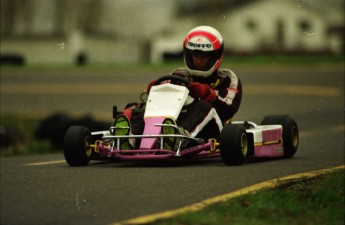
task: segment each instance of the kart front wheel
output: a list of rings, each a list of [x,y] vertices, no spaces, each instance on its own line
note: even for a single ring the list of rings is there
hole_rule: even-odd
[[[282,125],[283,129],[283,134],[282,132],[284,154],[284,158],[291,158],[296,152],[298,147],[299,141],[299,133],[297,123],[290,117],[286,115],[277,115],[275,116],[266,116],[263,120],[261,124],[264,125]]]
[[[244,127],[242,125],[234,124],[230,124],[225,126],[221,132],[220,137],[220,152],[222,160],[225,164],[230,165],[240,165],[243,163],[248,151],[248,139],[247,134]]]
[[[92,139],[90,130],[88,128],[80,126],[72,126],[66,131],[64,139],[64,147],[63,145],[65,159],[67,163],[71,166],[87,166],[89,163],[91,156],[92,150],[90,147],[91,141]]]

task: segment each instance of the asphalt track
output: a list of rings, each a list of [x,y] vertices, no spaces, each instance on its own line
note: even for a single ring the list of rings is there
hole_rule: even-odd
[[[35,156],[1,158],[1,218],[0,224],[112,224],[140,216],[152,214],[183,207],[269,180],[294,174],[344,165],[344,66],[314,66],[289,68],[272,65],[264,68],[233,68],[243,82],[244,92],[242,106],[235,119],[240,120],[249,120],[259,123],[265,115],[280,114],[288,114],[297,120],[300,131],[300,146],[294,158],[287,160],[275,160],[251,162],[242,166],[232,167],[225,166],[219,159],[196,161],[170,161],[165,163],[95,162],[84,168],[71,168],[64,163],[62,154]],[[156,78],[163,73],[158,71],[148,74],[136,71],[116,74],[104,71],[83,71],[71,72],[66,70],[49,72],[43,70],[26,72],[8,69],[1,71],[1,113],[28,114],[43,116],[56,111],[66,111],[75,115],[88,113],[102,119],[111,119],[111,105],[116,104],[121,108],[126,102],[137,100],[139,92],[146,87],[145,81]]]

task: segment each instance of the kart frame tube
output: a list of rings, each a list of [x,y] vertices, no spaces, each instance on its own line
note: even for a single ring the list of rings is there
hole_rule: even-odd
[[[219,151],[209,152],[211,151],[204,151],[213,149],[215,144],[213,140],[209,140],[208,142],[192,147],[185,149],[175,151],[164,149],[149,149],[127,150],[122,150],[116,149],[112,146],[106,146],[103,142],[99,142],[96,148],[99,153],[107,158],[117,158],[121,160],[131,160],[135,161],[140,160],[161,160],[175,158],[183,158],[184,156],[191,155],[197,153],[197,154],[190,158],[192,159],[201,158],[213,158],[219,156]],[[171,137],[171,136],[183,138],[196,139],[180,135],[132,135],[136,138],[140,138]],[[119,138],[132,138],[132,136],[105,136],[101,139],[108,140],[112,140],[117,139],[116,143]],[[145,154],[139,154],[143,152]]]

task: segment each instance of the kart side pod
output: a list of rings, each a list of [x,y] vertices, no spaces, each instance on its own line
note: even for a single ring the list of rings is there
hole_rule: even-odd
[[[252,122],[242,121],[237,121],[227,125],[223,129],[220,136],[220,152],[223,162],[229,165],[241,165],[246,158],[277,158],[281,157],[286,158],[291,158],[296,153],[299,142],[299,134],[297,124],[291,117],[284,115],[279,115],[275,116],[266,116],[260,126]]]

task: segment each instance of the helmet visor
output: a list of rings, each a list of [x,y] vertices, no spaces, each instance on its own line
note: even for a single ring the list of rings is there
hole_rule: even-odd
[[[195,50],[191,50],[186,48],[184,53],[185,55],[185,60],[188,67],[192,70],[207,71],[211,69],[214,65],[218,59],[217,51],[207,51]]]

